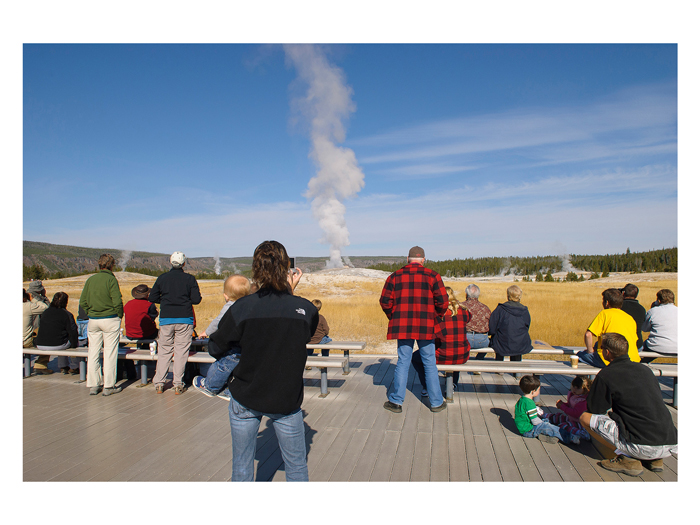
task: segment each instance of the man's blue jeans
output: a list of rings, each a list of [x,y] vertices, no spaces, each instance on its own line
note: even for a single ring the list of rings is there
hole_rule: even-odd
[[[422,373],[417,370],[419,377],[424,376],[431,407],[437,407],[443,404],[443,400],[436,363],[434,340],[398,339],[397,344],[398,359],[394,374],[393,384],[388,396],[388,401],[401,406],[404,401],[409,369],[413,352],[414,340],[417,343],[423,369]]]
[[[571,434],[566,430],[559,427],[551,423],[545,418],[542,423],[536,425],[529,431],[523,434],[524,437],[535,438],[540,434],[557,437],[562,443],[569,443]]]
[[[470,345],[470,349],[474,349],[487,348],[489,345],[489,339],[488,334],[483,333],[467,332],[466,336],[468,341]],[[478,360],[483,360],[487,353],[478,353],[474,358]]]
[[[592,353],[588,353],[585,349],[575,354],[579,357],[579,361],[592,366],[599,368],[605,368],[605,364],[596,351]]]
[[[239,362],[240,354],[234,353],[230,353],[217,360],[210,366],[205,379],[204,386],[210,391],[217,394],[225,389],[232,371],[236,367]]]
[[[274,414],[264,413],[250,409],[242,405],[232,398],[229,405],[229,413],[232,441],[232,474],[231,481],[254,481],[254,463],[257,437],[262,416],[266,416],[272,421],[285,467],[286,481],[309,481],[306,454],[306,443],[302,410],[298,409],[290,414]]]

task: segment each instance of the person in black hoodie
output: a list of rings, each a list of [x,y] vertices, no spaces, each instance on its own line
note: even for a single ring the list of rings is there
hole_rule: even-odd
[[[265,241],[256,248],[252,265],[252,279],[260,286],[257,292],[238,299],[224,314],[216,330],[210,337],[208,348],[210,355],[218,359],[236,345],[240,345],[240,362],[233,370],[228,386],[231,397],[229,412],[232,441],[232,481],[253,481],[256,440],[262,416],[267,416],[272,422],[285,465],[286,481],[308,481],[308,473],[303,415],[300,408],[303,400],[303,374],[307,357],[306,345],[315,332],[319,318],[318,309],[309,301],[292,294],[302,275],[301,270],[290,271],[290,260],[283,245],[275,241]]]
[[[491,338],[490,346],[494,349],[496,361],[503,361],[505,356],[510,356],[510,361],[521,361],[523,354],[529,353],[532,349],[531,340],[529,334],[529,328],[531,320],[527,307],[521,304],[522,290],[514,284],[507,289],[508,302],[504,303],[499,303],[492,313],[489,319],[489,334]]]
[[[38,349],[47,351],[56,350],[64,350],[70,348],[78,348],[78,335],[77,326],[73,314],[66,309],[69,297],[65,292],[56,292],[49,306],[42,314],[41,321],[35,343]],[[64,374],[79,374],[79,361],[77,357],[58,356],[59,367]]]
[[[677,430],[663,398],[657,379],[646,365],[630,361],[628,353],[628,342],[624,336],[613,332],[602,335],[601,345],[603,357],[611,363],[597,374],[587,398],[587,411],[580,416],[580,423],[592,437],[616,454],[616,458],[600,461],[599,465],[608,470],[632,476],[642,475],[644,466],[655,472],[663,471],[663,458],[677,452]]]

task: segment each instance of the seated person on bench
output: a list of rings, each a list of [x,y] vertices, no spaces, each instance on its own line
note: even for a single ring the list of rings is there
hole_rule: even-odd
[[[677,358],[678,352],[678,309],[674,303],[675,299],[674,293],[668,289],[662,289],[657,292],[657,299],[646,314],[642,327],[642,331],[649,332],[649,336],[639,349],[641,351],[651,351]],[[654,357],[644,357],[641,362],[648,363],[655,359]]]

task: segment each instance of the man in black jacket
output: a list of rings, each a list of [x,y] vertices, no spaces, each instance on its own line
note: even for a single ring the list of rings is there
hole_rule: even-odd
[[[641,347],[643,343],[642,332],[641,328],[644,322],[646,314],[645,308],[638,302],[637,298],[639,291],[638,286],[628,283],[625,287],[620,289],[623,295],[624,300],[621,309],[634,319],[637,327],[637,348]]]
[[[599,372],[592,385],[587,398],[587,411],[581,415],[580,422],[592,437],[616,454],[615,458],[599,462],[600,466],[608,470],[632,476],[640,476],[643,471],[643,462],[653,472],[663,471],[663,458],[677,452],[677,431],[664,401],[656,378],[647,366],[630,361],[628,354],[628,343],[624,336],[613,332],[602,335],[601,345],[603,356],[610,364]]]
[[[172,266],[171,270],[159,276],[151,289],[148,299],[151,303],[161,304],[158,340],[158,355],[155,375],[153,381],[157,394],[163,393],[165,381],[170,363],[173,360],[173,390],[176,395],[182,394],[185,390],[183,378],[192,339],[194,324],[194,314],[193,305],[199,304],[202,299],[197,281],[193,275],[184,272],[183,268],[186,260],[184,253],[180,252],[174,252],[170,259]]]

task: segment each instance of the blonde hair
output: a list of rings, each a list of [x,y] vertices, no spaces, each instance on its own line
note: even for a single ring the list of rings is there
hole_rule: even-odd
[[[513,285],[507,288],[507,296],[508,300],[518,302],[520,302],[522,295],[522,291],[517,285]]]
[[[449,304],[448,309],[451,313],[451,316],[456,316],[459,308],[463,308],[460,303],[456,297],[454,292],[451,287],[445,287],[448,296]]]
[[[224,292],[230,300],[236,300],[249,294],[251,289],[251,283],[245,276],[239,275],[230,275],[224,282]]]
[[[314,306],[315,306],[319,312],[322,307],[322,303],[320,300],[316,299],[315,299],[311,301]]]

